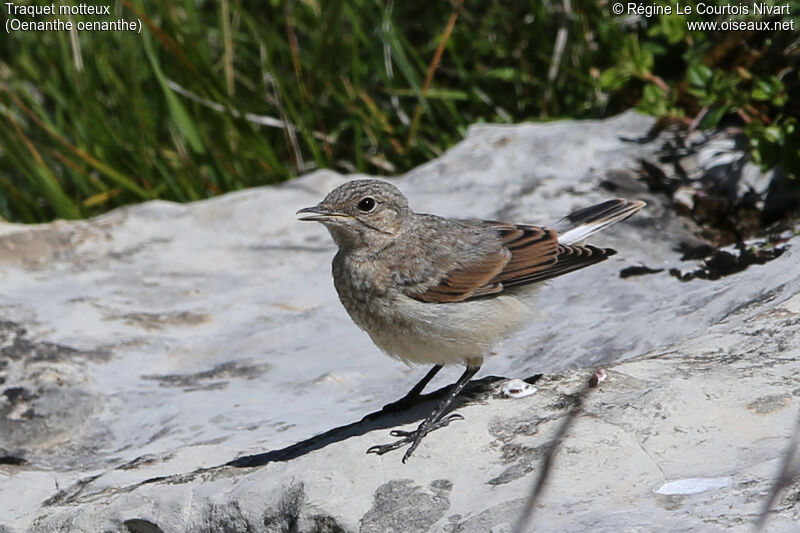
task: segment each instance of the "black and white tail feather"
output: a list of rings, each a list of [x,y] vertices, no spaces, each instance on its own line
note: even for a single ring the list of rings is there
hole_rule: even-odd
[[[609,226],[628,218],[645,206],[645,202],[639,201],[632,201],[616,198],[599,203],[576,211],[562,218],[549,227],[558,232],[558,242],[562,244],[580,244],[592,235],[604,229]]]

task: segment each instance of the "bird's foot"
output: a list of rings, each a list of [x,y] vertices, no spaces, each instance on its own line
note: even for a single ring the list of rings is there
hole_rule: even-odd
[[[366,453],[373,453],[381,455],[399,448],[408,444],[410,445],[403,457],[402,462],[405,463],[412,454],[424,437],[429,433],[437,429],[447,426],[450,422],[465,418],[455,412],[432,423],[427,420],[423,421],[417,429],[413,431],[393,430],[389,434],[394,437],[401,437],[397,441],[382,445],[376,445],[369,448]]]

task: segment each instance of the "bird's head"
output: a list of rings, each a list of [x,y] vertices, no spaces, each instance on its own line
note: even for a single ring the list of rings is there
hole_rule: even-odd
[[[338,247],[344,250],[355,250],[366,247],[372,250],[380,250],[404,230],[411,213],[405,196],[394,186],[384,181],[372,179],[361,179],[350,181],[334,189],[316,206],[301,209],[297,212],[300,220],[320,222],[327,227]]]

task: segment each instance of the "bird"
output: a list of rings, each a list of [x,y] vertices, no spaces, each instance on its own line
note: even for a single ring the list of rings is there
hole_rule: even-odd
[[[450,405],[479,369],[493,347],[529,321],[532,312],[522,296],[530,286],[596,264],[617,253],[613,250],[582,243],[591,235],[638,212],[646,203],[615,198],[575,211],[548,227],[488,220],[447,218],[413,211],[406,197],[395,185],[380,179],[353,179],[335,188],[317,205],[297,210],[299,220],[323,223],[338,248],[332,262],[333,281],[340,300],[354,323],[367,333],[377,347],[390,356],[408,364],[433,364],[432,368],[403,398],[383,408],[404,409],[413,404],[425,387],[445,365],[464,364],[464,372],[433,411],[412,431],[393,430],[390,435],[400,438],[388,444],[372,446],[366,452],[380,455],[408,445],[402,460],[405,464],[427,434],[463,417],[457,414],[445,415]]]

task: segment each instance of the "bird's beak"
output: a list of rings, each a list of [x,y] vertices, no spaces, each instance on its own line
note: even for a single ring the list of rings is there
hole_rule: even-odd
[[[333,212],[324,208],[319,205],[316,206],[304,208],[297,211],[298,219],[302,221],[323,221],[338,218],[344,218],[349,216],[344,214]]]

